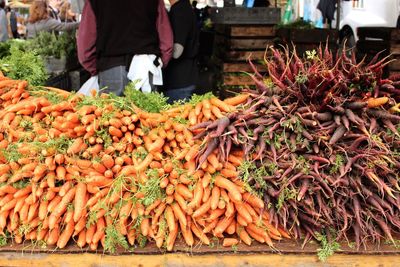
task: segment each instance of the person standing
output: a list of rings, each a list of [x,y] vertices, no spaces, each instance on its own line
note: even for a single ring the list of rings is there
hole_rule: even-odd
[[[4,0],[0,0],[0,42],[5,42],[9,39],[8,28],[7,16],[5,10],[5,2]]]
[[[189,99],[195,91],[198,74],[197,58],[199,47],[199,30],[197,26],[195,13],[191,5],[189,0],[169,0],[171,7],[169,14],[169,16],[174,35],[174,45],[173,58],[166,69],[164,75],[165,81],[164,94],[168,97],[170,102],[178,100]]]
[[[14,38],[20,38],[18,31],[18,26],[17,15],[14,9],[10,9],[9,13],[6,15],[8,15],[9,29],[10,27],[11,36]]]
[[[83,9],[82,18],[77,40],[79,61],[86,70],[93,76],[98,74],[99,86],[104,93],[112,93],[119,96],[123,94],[125,88],[128,83],[128,70],[132,70],[132,65],[138,57],[144,58],[156,55],[156,60],[140,65],[133,69],[143,73],[144,68],[159,67],[160,60],[165,67],[171,58],[173,42],[172,31],[163,0],[116,0],[112,1],[106,0],[87,0]],[[147,76],[150,81],[150,75],[148,71]]]
[[[63,23],[53,18],[50,18],[49,16],[47,3],[44,1],[35,0],[30,7],[30,14],[29,21],[27,25],[27,38],[34,38],[39,32],[44,31],[50,32],[55,31],[71,31],[76,29],[79,27],[79,23],[74,22],[70,23]]]
[[[59,15],[61,22],[76,22],[75,14],[74,14],[71,9],[71,5],[68,1],[64,1],[60,8]]]

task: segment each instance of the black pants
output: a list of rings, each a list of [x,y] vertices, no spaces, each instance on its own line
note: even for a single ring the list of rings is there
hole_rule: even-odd
[[[16,39],[20,38],[20,36],[17,30],[16,31],[12,31],[13,38]]]

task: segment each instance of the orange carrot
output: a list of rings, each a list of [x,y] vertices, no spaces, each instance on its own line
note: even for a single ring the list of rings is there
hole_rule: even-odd
[[[245,94],[240,94],[238,95],[224,100],[225,103],[231,106],[236,106],[244,103],[248,99],[249,95]]]
[[[76,188],[71,188],[66,195],[62,198],[60,202],[51,214],[51,215],[49,219],[49,225],[50,229],[53,229],[54,228],[57,221],[60,216],[66,211],[67,207],[67,206],[74,198],[76,190]]]
[[[78,247],[83,248],[86,244],[86,230],[84,229],[81,231],[80,231],[77,242],[76,242],[78,246]]]
[[[179,224],[175,223],[175,227],[174,230],[169,232],[169,234],[166,239],[167,249],[167,251],[172,251],[174,246],[175,241],[178,234],[178,225]]]
[[[221,171],[221,175],[227,178],[237,178],[239,174],[238,173],[238,172],[228,169],[222,169]]]
[[[232,222],[225,231],[227,234],[232,235],[235,233],[236,229],[236,222],[234,219]]]
[[[201,183],[199,182],[195,185],[194,192],[194,196],[192,200],[188,205],[189,208],[197,208],[201,205],[203,194],[203,188]]]
[[[126,175],[137,174],[138,173],[146,170],[153,159],[153,155],[149,153],[143,161],[137,165],[126,166],[122,168],[120,175]]]
[[[243,194],[243,200],[248,203],[252,206],[259,209],[263,209],[264,207],[264,203],[261,199],[254,195],[247,192]]]
[[[193,194],[186,186],[182,184],[178,184],[175,189],[178,194],[179,194],[186,199],[191,199],[193,198]]]
[[[205,214],[210,210],[211,201],[210,199],[206,202],[195,211],[194,212],[192,216],[194,218],[199,217]]]
[[[225,247],[231,247],[236,245],[240,242],[235,238],[224,238],[222,246],[223,245]]]
[[[202,243],[206,244],[204,245],[209,245],[210,243],[209,239],[208,238],[205,233],[203,233],[193,222],[191,225],[191,229],[194,235],[198,237]]]
[[[252,217],[244,205],[240,203],[235,203],[235,207],[238,213],[248,224],[252,223],[253,220]]]
[[[183,227],[181,224],[181,232],[187,245],[190,247],[192,247],[194,245],[194,241],[192,232],[190,228],[191,227]],[[190,217],[187,219],[190,220]],[[191,225],[191,222],[190,223]]]
[[[185,227],[187,226],[187,221],[185,215],[181,209],[178,203],[174,202],[171,206],[175,216],[182,226]]]
[[[176,227],[175,218],[172,208],[169,206],[167,206],[165,210],[165,216],[170,233],[176,230],[175,227]]]
[[[251,245],[252,241],[249,235],[244,228],[240,226],[237,223],[236,228],[236,232],[237,234],[243,242],[244,243],[249,246]]]
[[[57,242],[57,247],[61,249],[65,247],[70,239],[72,235],[74,230],[74,226],[75,224],[73,220],[70,220],[67,224],[64,230],[61,234]]]
[[[204,191],[202,201],[203,203],[208,201],[210,197],[211,193],[211,191],[210,187],[208,187],[204,189]]]
[[[84,143],[83,139],[82,138],[78,138],[76,139],[75,139],[71,146],[68,148],[67,153],[71,155],[76,154],[80,152]]]
[[[219,235],[223,233],[228,227],[231,224],[234,219],[233,215],[232,217],[225,217],[219,220],[219,221],[217,225],[214,230],[214,234],[218,236]]]
[[[56,228],[52,229],[50,232],[48,237],[46,241],[47,245],[55,245],[59,239],[60,234],[60,230],[57,226]]]
[[[86,191],[86,184],[79,182],[76,187],[76,190],[74,204],[74,216],[73,218],[74,222],[78,222],[78,221],[81,217],[86,204],[84,201],[85,201],[87,189]]]
[[[242,196],[240,192],[234,183],[223,177],[218,175],[215,179],[215,185],[216,185],[227,190],[229,193],[233,201],[236,202],[240,203],[242,200]]]
[[[376,108],[385,105],[389,100],[389,98],[387,97],[381,97],[377,98],[369,98],[367,101],[367,107],[370,108]]]
[[[95,223],[91,225],[87,228],[86,233],[86,242],[87,244],[91,244],[92,242],[93,237],[96,231],[96,223]]]

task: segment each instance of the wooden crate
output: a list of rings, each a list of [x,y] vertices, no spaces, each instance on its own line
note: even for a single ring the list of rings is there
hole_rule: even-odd
[[[273,45],[276,34],[275,29],[273,25],[221,25],[216,28],[217,34],[216,41],[217,51],[220,50],[216,54],[219,59],[221,72],[220,81],[220,97],[226,97],[230,96],[235,92],[239,92],[245,87],[254,86],[254,81],[243,72],[254,73],[248,61],[250,58],[259,72],[266,75],[267,70],[264,64],[264,59],[267,47]]]
[[[295,48],[298,55],[303,56],[306,51],[314,50],[318,49],[320,45],[324,45],[328,42],[329,49],[335,54],[338,48],[339,33],[337,30],[321,29],[296,29],[280,28],[282,29],[277,29],[276,34],[278,39],[277,40],[280,44],[287,45],[291,50],[294,49],[293,44]]]
[[[383,27],[359,27],[358,30],[359,39],[357,42],[356,47],[357,59],[360,60],[366,57],[366,62],[370,61],[380,52],[378,59],[382,59],[390,54],[391,46],[391,35],[392,29]],[[389,74],[390,67],[386,67],[384,70],[384,75],[386,78]]]
[[[246,25],[252,25],[256,24],[261,25],[271,25],[279,23],[281,16],[281,8],[261,7],[248,8],[242,7],[225,7],[223,8],[211,8],[210,12],[211,12],[210,16],[212,21],[217,24],[232,25],[239,25],[237,24]]]
[[[400,74],[400,29],[392,29],[390,39],[390,52],[392,57],[390,58],[395,60],[397,60],[389,64],[389,74],[392,75],[396,75]]]

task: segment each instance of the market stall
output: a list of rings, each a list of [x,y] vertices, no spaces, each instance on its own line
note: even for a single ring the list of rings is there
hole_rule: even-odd
[[[287,47],[268,47],[276,32],[272,25],[280,19],[279,9],[267,8],[260,14],[257,10],[237,9],[231,12],[248,14],[242,17],[228,15],[230,10],[224,8],[222,21],[216,27],[223,56],[224,77],[246,72],[235,80],[242,83],[242,90],[222,98],[210,94],[195,95],[188,101],[169,104],[163,94],[139,92],[132,83],[124,91],[124,96],[101,94],[95,90],[85,95],[45,86],[47,79],[44,56],[65,58],[65,40],[43,48],[43,43],[54,35],[46,35],[28,43],[16,43],[1,51],[5,54],[0,81],[0,265],[79,265],[116,264],[121,266],[184,265],[200,264],[205,266],[266,265],[290,265],[325,266],[396,266],[399,257],[400,215],[400,79],[399,75],[383,78],[383,69],[394,62],[376,57],[371,61],[357,61],[355,54],[336,53],[327,46],[310,47],[305,56]],[[270,14],[255,26],[253,18]],[[230,86],[233,79],[225,78],[222,86]],[[262,62],[247,59],[256,54]]]
[[[130,87],[125,90],[125,97],[76,95],[56,89],[29,86],[27,82],[1,77],[1,148],[0,227],[6,233],[1,238],[4,252],[27,250],[34,252],[52,251],[56,247],[70,253],[88,251],[114,254],[182,252],[189,251],[195,254],[208,254],[213,252],[266,253],[277,251],[284,253],[317,253],[320,260],[327,260],[334,252],[398,255],[397,242],[399,210],[398,173],[399,164],[398,103],[400,98],[397,80],[385,80],[375,87],[385,62],[357,64],[343,54],[335,61],[331,52],[321,50],[306,59],[291,56],[287,53],[272,49],[266,67],[271,77],[269,85],[262,82],[262,76],[256,72],[253,78],[256,87],[224,101],[210,95],[196,96],[187,104],[166,105],[165,99],[155,93],[145,95]]]

